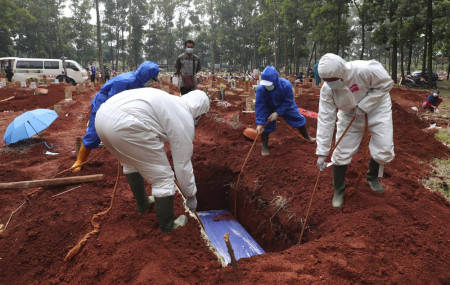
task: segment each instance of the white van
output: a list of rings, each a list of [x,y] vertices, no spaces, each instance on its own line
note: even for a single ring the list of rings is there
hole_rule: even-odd
[[[10,63],[14,74],[11,81],[18,81],[23,82],[30,78],[37,78],[45,76],[49,78],[55,78],[62,82],[64,75],[63,60],[61,59],[26,58],[11,57],[2,57],[0,60],[0,70],[2,77],[6,77],[5,69]],[[88,73],[78,62],[71,60],[65,60],[65,64],[67,73],[66,81],[74,86],[78,83],[84,83],[88,78]]]

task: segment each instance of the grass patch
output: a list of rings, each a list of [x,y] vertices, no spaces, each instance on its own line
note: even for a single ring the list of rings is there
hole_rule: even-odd
[[[450,189],[449,191],[450,185],[450,158],[446,159],[434,159],[433,171],[431,175],[428,179],[424,179],[422,182],[424,186],[428,189],[432,191],[437,191],[441,193],[449,202],[450,200]]]
[[[440,141],[448,147],[450,147],[450,128],[442,128],[435,134],[435,138]]]

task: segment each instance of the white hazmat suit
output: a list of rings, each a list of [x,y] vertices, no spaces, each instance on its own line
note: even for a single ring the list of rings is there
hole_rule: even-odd
[[[105,146],[121,163],[125,174],[139,172],[152,186],[152,194],[156,197],[162,197],[173,196],[175,192],[174,175],[165,151],[164,142],[169,142],[172,155],[175,173],[181,189],[186,198],[195,197],[197,190],[191,160],[193,152],[193,141],[195,132],[194,119],[209,111],[209,99],[203,91],[195,90],[181,97],[171,95],[161,90],[152,88],[142,88],[121,92],[104,103],[97,112],[95,127],[100,138]]]
[[[346,63],[341,57],[333,54],[326,54],[320,60],[318,70],[321,78],[342,78],[342,83],[339,88],[331,88],[326,81],[320,91],[319,113],[316,139],[317,143],[316,154],[323,157],[328,155],[331,146],[336,119],[338,117],[337,126],[336,141],[338,140],[356,113],[356,118],[349,130],[333,153],[332,159],[333,165],[346,165],[350,163],[353,156],[357,151],[364,134],[365,119],[364,114],[368,115],[369,130],[371,134],[369,146],[371,158],[381,165],[388,163],[395,157],[394,151],[391,101],[389,92],[393,85],[393,81],[382,65],[378,62],[373,60],[367,61],[354,61]]]

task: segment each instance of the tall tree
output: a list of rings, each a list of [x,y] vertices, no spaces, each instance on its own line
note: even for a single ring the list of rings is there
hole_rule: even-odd
[[[432,22],[433,24],[432,11],[433,4],[432,0],[427,0],[427,25],[428,51],[428,84],[428,88],[432,88],[433,86],[432,61],[433,63],[433,35]]]

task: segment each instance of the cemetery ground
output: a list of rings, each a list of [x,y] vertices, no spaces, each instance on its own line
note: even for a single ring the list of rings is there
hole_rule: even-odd
[[[104,179],[96,182],[50,187],[0,190],[0,224],[8,225],[0,235],[0,284],[317,284],[450,284],[450,205],[448,201],[449,159],[448,137],[450,109],[450,92],[441,88],[444,99],[440,114],[424,113],[419,107],[428,92],[397,87],[392,90],[395,158],[386,168],[382,182],[386,191],[380,195],[370,190],[364,179],[355,193],[346,199],[343,209],[332,209],[332,171],[329,167],[322,173],[301,244],[299,238],[318,172],[316,165],[315,145],[301,140],[279,120],[277,130],[270,138],[271,154],[267,157],[261,157],[259,142],[250,153],[253,141],[243,137],[243,129],[254,126],[254,113],[246,112],[246,98],[255,94],[243,84],[234,89],[227,86],[225,101],[217,100],[219,87],[204,81],[198,88],[207,89],[212,98],[210,112],[201,119],[197,128],[192,161],[198,189],[198,210],[227,209],[233,211],[235,200],[238,204],[234,215],[267,253],[239,260],[237,268],[223,267],[200,233],[201,225],[190,215],[188,224],[168,234],[160,233],[154,210],[142,215],[136,214],[134,199],[124,175],[119,176],[114,202],[108,214],[98,219],[100,225],[99,232],[88,239],[72,259],[64,261],[67,254],[92,228],[91,217],[109,207],[118,172],[118,162],[103,147],[93,150],[89,160],[80,173],[65,172],[55,177],[69,177],[103,173]],[[90,102],[98,88],[79,89],[74,86],[61,84],[48,86],[48,95],[35,95],[30,88],[0,88],[0,130],[4,131],[10,122],[23,112],[38,108],[60,109],[59,118],[39,136],[0,148],[0,183],[53,178],[58,173],[71,167],[76,158],[76,137],[83,137],[89,116]],[[297,86],[295,99],[299,107],[314,112],[318,111],[318,87]],[[361,151],[354,157],[347,174],[347,185],[354,185],[360,173]],[[185,213],[182,197],[177,193],[175,201],[175,215]],[[178,95],[176,87],[164,80],[162,84],[153,86]],[[315,137],[317,120],[307,116],[307,126],[310,134]],[[249,158],[243,169],[237,189],[236,182],[247,154]],[[64,89],[71,89],[72,100],[66,100]],[[49,150],[42,144],[43,139],[55,146]],[[436,138],[447,142],[447,146]]]

